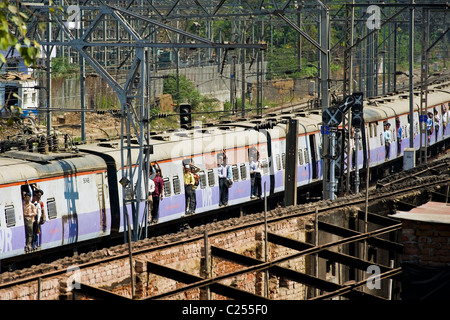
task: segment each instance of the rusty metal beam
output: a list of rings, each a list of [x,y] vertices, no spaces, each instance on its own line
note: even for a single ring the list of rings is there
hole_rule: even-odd
[[[306,285],[318,288],[324,291],[332,291],[332,292],[346,288],[344,286],[309,275],[290,269],[275,265],[268,268],[269,272],[278,276],[287,278]],[[227,250],[212,246],[211,249],[211,254],[224,259],[240,264],[254,266],[263,263],[259,260],[238,254]],[[383,298],[369,294],[354,290],[355,291],[346,291],[344,295],[345,296],[350,299],[365,299],[384,300]]]
[[[377,265],[383,273],[392,270],[392,268],[366,261],[349,255],[329,250],[323,250],[318,253],[319,257],[339,263],[345,265],[354,267],[365,271],[370,266]],[[268,240],[272,243],[284,246],[289,248],[300,251],[307,249],[314,248],[314,245],[291,239],[278,235],[269,232],[268,236]],[[401,280],[400,278],[395,280]]]
[[[221,278],[204,279],[200,277],[181,271],[171,268],[147,261],[147,271],[158,275],[172,279],[179,282],[186,283],[186,286],[164,293],[142,299],[143,300],[152,300],[164,298],[176,294],[184,292],[188,290],[210,286],[210,291],[221,295],[235,299],[267,300],[265,298],[258,295],[253,294],[249,292],[231,287],[217,282],[219,280],[223,280],[223,277]]]
[[[333,292],[329,292],[325,294],[315,297],[308,299],[309,300],[322,300],[330,298],[337,296],[345,295],[348,292],[352,292],[350,291],[354,290],[359,287],[367,284],[367,279],[365,279],[359,282],[355,282],[345,286],[344,287]],[[402,271],[402,269],[401,268],[397,268],[383,273],[379,275],[379,280],[385,279],[388,278],[392,278],[400,275]]]
[[[131,301],[131,299],[127,297],[113,293],[109,291],[91,286],[86,284],[81,283],[77,283],[73,289],[72,290],[73,295],[78,294],[88,296],[92,298],[103,300],[114,301]]]
[[[330,224],[325,222],[319,221],[319,228],[324,231],[340,236],[345,237],[354,237],[360,235],[364,235],[364,234],[350,229],[344,228]],[[397,253],[403,253],[403,245],[391,241],[373,237],[367,237],[367,243],[373,246],[384,249],[396,252]],[[401,224],[392,225],[394,228],[399,229],[401,228]],[[365,239],[361,238],[361,239],[357,241],[364,240]]]
[[[358,234],[345,239],[339,240],[316,247],[307,249],[275,260],[274,261],[264,262],[254,259],[253,263],[257,262],[260,264],[251,265],[250,267],[210,279],[204,279],[197,277],[198,281],[192,284],[189,284],[182,288],[160,295],[151,297],[146,299],[154,299],[164,297],[192,289],[206,286],[210,286],[211,290],[218,293],[217,288],[225,290],[242,297],[247,296],[247,298],[251,297],[254,299],[265,299],[263,297],[229,287],[223,288],[224,285],[217,283],[218,281],[237,276],[251,272],[257,272],[272,268],[281,263],[310,254],[317,253],[325,249],[339,245],[359,241],[394,231],[402,227],[400,224],[362,234]],[[195,276],[187,274],[183,272],[148,262],[148,270],[155,272],[160,272],[162,276],[178,277],[184,281],[188,281],[194,279]],[[235,255],[231,252],[227,252],[227,256],[233,256],[235,260],[241,259],[240,255]],[[224,249],[215,248],[211,247],[211,254],[219,252]],[[251,262],[251,258],[246,257],[241,261]],[[320,281],[325,281],[318,278],[316,285]],[[274,268],[275,271],[280,269]]]
[[[384,226],[388,226],[398,224],[398,220],[387,217],[373,213],[368,212],[367,220],[368,222]],[[365,212],[361,210],[357,210],[358,216],[358,218],[364,220],[364,218]]]

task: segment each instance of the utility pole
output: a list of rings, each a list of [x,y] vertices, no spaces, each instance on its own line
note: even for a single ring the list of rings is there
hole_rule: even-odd
[[[411,0],[410,14],[409,37],[409,100],[410,104],[409,106],[410,130],[409,134],[410,140],[410,148],[414,148],[414,101],[413,71],[414,53],[414,0]],[[422,133],[421,135],[420,135],[422,140]]]
[[[322,50],[320,52],[320,65],[321,88],[320,87],[321,95],[321,108],[323,114],[329,107],[329,89],[328,91],[329,84],[328,80],[329,76],[329,9],[319,1],[321,9],[320,14],[320,23],[321,27],[320,34],[320,45]],[[335,167],[330,165],[329,159],[325,157],[323,159],[323,198],[334,200],[335,196]],[[329,150],[328,147],[335,148],[335,145],[330,143],[328,135],[322,135],[322,146],[323,150]],[[335,154],[332,149],[329,154]]]

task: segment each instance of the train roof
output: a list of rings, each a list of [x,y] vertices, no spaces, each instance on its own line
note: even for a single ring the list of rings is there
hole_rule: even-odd
[[[268,141],[264,134],[244,125],[239,126],[231,125],[224,125],[217,127],[209,127],[195,128],[187,130],[180,130],[151,136],[149,144],[153,146],[153,153],[150,158],[152,160],[161,161],[179,158],[186,158],[196,154],[220,152],[224,149],[232,149],[232,148],[255,144]],[[86,152],[109,155],[114,160],[118,167],[121,167],[122,159],[120,140],[80,146],[79,149]],[[139,154],[138,148],[131,149],[132,162],[137,162]],[[137,141],[134,141],[137,147]]]
[[[44,154],[21,151],[9,151],[1,154],[0,159],[0,185],[5,184],[30,180],[39,179],[63,175],[68,175],[77,173],[102,169],[106,167],[105,162],[101,159],[90,154],[76,153],[54,153]]]
[[[393,118],[402,114],[406,114],[410,112],[410,107],[409,92],[405,91],[395,94],[391,94],[381,97],[376,97],[368,99],[364,101],[364,118],[366,122],[373,122],[388,118]],[[428,108],[439,105],[445,101],[450,100],[450,82],[443,83],[439,83],[428,86],[427,103]],[[414,92],[414,111],[419,111],[420,99],[420,91],[416,90]]]

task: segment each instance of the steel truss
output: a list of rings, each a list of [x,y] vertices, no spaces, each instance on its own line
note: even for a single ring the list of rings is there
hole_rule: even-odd
[[[429,47],[429,28],[430,20],[429,11],[444,13],[450,8],[447,3],[416,3],[412,1],[408,3],[375,3],[380,9],[381,14],[378,28],[364,32],[364,27],[358,27],[361,18],[369,18],[367,12],[362,17],[356,18],[357,13],[355,9],[360,9],[360,15],[362,10],[367,8],[373,3],[356,3],[352,0],[345,3],[345,17],[344,21],[346,33],[344,55],[343,97],[349,93],[356,84],[353,73],[355,48],[367,42],[366,47],[377,53],[378,49],[370,46],[369,40],[377,44],[380,31],[387,27],[390,32],[387,38],[383,37],[384,43],[394,37],[394,57],[393,70],[388,73],[388,88],[391,88],[391,74],[394,82],[393,89],[396,90],[396,73],[397,47],[396,42],[397,28],[399,24],[406,24],[410,26],[410,37],[414,39],[414,12],[418,9],[422,9],[422,26],[423,34],[420,85],[420,114],[426,116],[428,73],[428,58],[431,48],[447,33],[448,29]],[[379,58],[372,52],[367,52],[367,60],[371,67],[367,69],[367,83],[362,84],[361,71],[358,91],[364,92],[366,97],[370,98],[378,95],[378,76]],[[339,194],[348,194],[352,189],[350,184],[351,158],[352,151],[349,141],[343,141],[341,157],[341,176],[339,182]],[[414,103],[414,88],[412,76],[413,50],[413,42],[410,42],[410,73],[409,77],[410,103],[410,118],[412,118]],[[426,132],[426,127],[424,122],[421,127],[420,144],[420,156],[421,162],[426,161],[427,139],[421,138]],[[352,130],[347,118],[344,118],[344,129],[346,139],[350,139]],[[386,93],[384,79],[386,66],[391,71],[391,61],[383,60],[383,94]],[[413,147],[413,126],[410,126],[410,147]],[[354,190],[357,194],[359,181],[355,181],[355,186]],[[359,69],[362,68],[362,61],[359,61]],[[363,147],[366,142],[363,134]],[[388,48],[388,55],[390,56],[390,48]]]
[[[262,30],[265,21],[273,15],[280,17],[290,25],[289,15],[297,17],[299,7],[291,1],[252,1],[239,4],[235,1],[219,0],[203,4],[199,1],[178,0],[169,5],[167,1],[152,1],[89,0],[85,1],[54,1],[50,4],[30,1],[27,6],[33,10],[32,20],[29,26],[28,36],[41,44],[49,58],[52,50],[57,46],[68,48],[70,52],[76,52],[82,65],[81,74],[81,87],[84,88],[85,70],[84,64],[102,77],[116,92],[121,105],[122,124],[121,133],[121,165],[123,193],[123,215],[125,230],[128,223],[133,231],[132,240],[137,241],[147,230],[148,209],[140,207],[145,202],[147,191],[147,178],[149,170],[151,149],[149,134],[149,123],[151,119],[149,114],[152,59],[151,48],[170,48],[176,51],[187,48],[197,49],[202,48],[227,51],[236,49],[256,51],[259,70],[262,75],[262,52],[267,48],[267,44],[260,42],[249,43],[249,39],[235,37],[228,42],[221,39],[215,41],[210,33],[206,37],[183,30],[178,26],[178,22],[190,19],[203,19],[207,21],[248,17],[256,24],[260,21]],[[327,49],[321,45],[305,33],[298,29],[306,39],[324,53],[322,79],[328,79]],[[47,99],[47,131],[51,131],[51,103]],[[258,80],[258,98],[262,108],[262,76]],[[323,99],[328,96],[328,82],[323,80]],[[107,66],[107,56],[116,61],[113,68]],[[43,22],[47,24],[45,35],[38,25]],[[80,14],[70,21],[74,7]],[[144,221],[138,221],[139,213],[144,210]],[[48,80],[50,77],[50,57],[47,61]],[[328,28],[324,28],[322,36],[328,37]],[[316,4],[310,8],[316,11]],[[306,5],[301,10],[309,10]],[[127,213],[131,209],[131,218]]]
[[[234,299],[246,298],[259,299],[269,298],[223,285],[220,281],[248,273],[268,271],[270,274],[289,279],[327,292],[326,294],[315,296],[310,300],[325,299],[340,296],[350,299],[364,299],[376,301],[381,301],[386,299],[366,292],[360,291],[359,287],[367,284],[367,278],[358,282],[354,281],[350,283],[339,284],[304,273],[280,266],[281,263],[309,255],[317,254],[321,258],[364,271],[373,266],[377,266],[380,271],[379,279],[391,279],[400,281],[401,268],[393,268],[355,257],[351,255],[340,253],[330,249],[339,245],[352,244],[366,240],[372,246],[401,254],[402,246],[397,243],[382,239],[378,237],[401,229],[401,224],[392,219],[375,214],[368,213],[368,221],[384,226],[377,230],[363,233],[319,221],[318,226],[320,231],[337,235],[344,238],[339,240],[317,246],[285,237],[272,233],[267,233],[267,242],[273,244],[286,247],[297,251],[297,252],[281,258],[266,262],[213,246],[208,246],[205,260],[209,256],[227,260],[245,266],[243,269],[211,278],[203,278],[151,262],[147,262],[147,272],[181,282],[187,285],[177,289],[142,299],[146,300],[152,300],[165,298],[197,288],[208,288],[212,291]]]

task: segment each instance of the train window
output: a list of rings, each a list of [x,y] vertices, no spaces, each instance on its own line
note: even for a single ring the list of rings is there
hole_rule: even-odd
[[[233,182],[234,181],[238,181],[239,179],[239,171],[237,165],[232,165],[231,169],[232,171]]]
[[[286,157],[285,153],[283,153],[282,156],[282,165],[283,169],[285,169]]]
[[[267,174],[269,170],[269,166],[267,160],[268,159],[263,159],[261,163],[262,163],[263,173],[263,174]]]
[[[7,205],[9,206],[5,206],[5,215],[7,227],[11,227],[15,226],[16,223],[14,206],[12,205]]]
[[[210,187],[215,185],[214,173],[213,169],[209,169],[208,172],[208,183]]]
[[[276,160],[277,168],[278,171],[281,170],[281,166],[280,155],[277,154],[276,156]]]
[[[380,133],[380,144],[383,145],[384,145],[384,139],[382,138],[384,138],[382,133],[381,135]]]
[[[374,137],[378,136],[377,135],[377,123],[375,123],[373,124],[374,130]]]
[[[247,172],[245,164],[241,164],[240,167],[241,180],[246,180],[247,178]]]
[[[207,184],[207,182],[206,175],[204,171],[200,171],[202,172],[199,172],[200,181],[199,185],[200,183],[200,188],[206,188]]]
[[[304,156],[305,164],[309,163],[309,161],[308,152],[306,148],[304,150]]]
[[[302,149],[299,149],[298,152],[299,161],[299,165],[303,165],[303,154]]]
[[[178,176],[174,176],[172,181],[173,185],[174,192],[175,196],[176,194],[180,194],[181,193],[181,189],[179,177]]]
[[[164,185],[164,197],[168,197],[171,196],[171,184],[169,178],[165,178],[163,179]]]
[[[54,219],[57,217],[57,213],[56,204],[55,198],[48,198],[47,201],[47,206],[48,218],[50,219]]]
[[[394,130],[390,130],[391,132],[391,136],[393,141],[396,141],[396,136],[398,135],[394,134]]]

